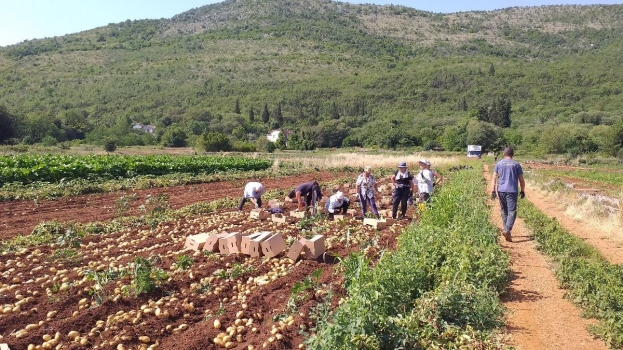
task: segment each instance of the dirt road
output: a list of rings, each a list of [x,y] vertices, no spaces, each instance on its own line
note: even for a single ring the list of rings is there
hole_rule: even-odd
[[[607,350],[602,340],[595,339],[588,333],[587,328],[591,321],[581,317],[581,312],[570,302],[564,298],[564,290],[560,289],[548,259],[537,251],[530,230],[525,227],[522,219],[518,218],[512,233],[513,242],[506,242],[500,235],[500,245],[511,255],[511,265],[512,275],[508,290],[501,300],[508,309],[507,328],[512,338],[512,345],[521,350],[544,349],[559,349],[572,350],[576,349]],[[491,219],[501,231],[502,226],[499,205],[496,200],[491,200]],[[489,184],[491,174],[485,170],[485,176]]]

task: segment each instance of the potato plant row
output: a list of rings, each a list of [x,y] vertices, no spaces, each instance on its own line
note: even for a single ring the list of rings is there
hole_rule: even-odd
[[[617,349],[623,348],[623,266],[609,263],[599,253],[596,248],[585,243],[578,237],[567,232],[555,219],[551,219],[544,214],[529,201],[523,200],[519,207],[519,214],[533,231],[538,244],[538,249],[552,257],[557,264],[556,275],[562,287],[568,289],[569,298],[583,309],[585,316],[597,318],[600,323],[592,328],[592,332],[606,341],[609,347]]]
[[[21,155],[0,156],[0,184],[15,182],[25,184],[39,181],[54,183],[64,180],[78,179],[119,178],[133,177],[141,175],[162,175],[175,173],[208,174],[220,171],[248,170],[263,170],[271,166],[272,161],[245,157],[200,156],[180,156],[160,155],[144,156],[112,155],[105,156],[93,155],[80,156],[68,155],[41,155],[19,154]]]
[[[393,247],[395,238],[408,222],[402,221],[380,232],[353,219],[330,221],[320,217],[293,224],[277,223],[249,219],[249,212],[235,212],[230,209],[220,209],[209,215],[192,214],[161,222],[155,227],[125,227],[105,235],[72,236],[71,224],[56,243],[25,247],[16,252],[5,251],[0,257],[0,287],[1,303],[0,324],[11,325],[11,329],[4,329],[0,340],[15,348],[34,349],[123,349],[186,348],[194,348],[189,343],[238,349],[299,347],[303,340],[299,332],[309,332],[316,322],[311,307],[322,304],[332,308],[340,301],[341,276],[334,273],[336,258],[357,251],[373,260]],[[293,261],[285,258],[261,259],[238,255],[223,255],[183,250],[186,236],[206,232],[218,233],[224,231],[248,234],[258,231],[269,231],[282,234],[289,245],[299,238],[322,234],[326,237],[328,255],[318,261],[306,260]]]
[[[423,213],[419,224],[410,226],[398,239],[398,250],[384,254],[376,266],[371,268],[367,257],[355,254],[344,260],[345,274],[346,301],[320,323],[317,332],[306,342],[309,349],[382,349],[397,348],[412,349],[505,348],[494,335],[496,328],[503,325],[502,319],[504,311],[499,301],[499,295],[506,288],[509,271],[509,257],[497,244],[497,230],[489,221],[480,170],[464,170],[455,173],[450,181],[434,197]]]

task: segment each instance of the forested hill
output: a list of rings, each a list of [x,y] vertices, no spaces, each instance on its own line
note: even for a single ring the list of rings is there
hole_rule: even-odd
[[[28,41],[0,49],[0,142],[47,142],[80,139],[99,144],[106,137],[115,137],[120,145],[162,142],[167,145],[205,143],[222,133],[242,148],[276,127],[296,130],[291,148],[355,146],[408,147],[463,149],[466,142],[480,143],[490,149],[508,142],[526,150],[549,152],[580,152],[599,151],[616,156],[623,146],[623,78],[623,5],[518,7],[488,12],[437,14],[399,6],[354,5],[326,0],[230,0],[188,11],[169,19],[128,21],[60,37]],[[134,123],[155,125],[157,138],[131,129]]]

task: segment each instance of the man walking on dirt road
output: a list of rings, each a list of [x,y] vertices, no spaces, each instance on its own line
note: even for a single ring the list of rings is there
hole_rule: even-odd
[[[503,225],[504,229],[503,234],[507,242],[512,242],[511,232],[517,215],[517,204],[518,196],[524,198],[525,181],[524,181],[522,168],[520,164],[512,159],[514,155],[514,150],[509,147],[504,150],[503,154],[504,158],[495,164],[492,180],[492,186],[491,199],[498,197],[501,208]]]

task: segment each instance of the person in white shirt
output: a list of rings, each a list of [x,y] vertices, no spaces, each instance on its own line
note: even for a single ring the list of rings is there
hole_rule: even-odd
[[[434,176],[432,171],[428,169],[428,164],[430,164],[425,158],[419,161],[420,172],[415,176],[415,180],[418,191],[419,198],[420,202],[428,202],[433,191],[434,181]]]
[[[255,208],[260,208],[262,204],[261,197],[264,194],[265,190],[264,186],[258,182],[250,182],[245,185],[243,197],[241,199],[238,206],[238,211],[241,211],[248,198],[255,206]]]
[[[442,181],[443,181],[443,176],[439,173],[436,170],[432,169],[430,161],[426,160],[427,169],[431,171],[433,175],[434,182],[433,183],[433,188]]]
[[[370,208],[377,219],[380,218],[378,212],[375,200],[375,193],[378,193],[378,186],[375,179],[374,175],[371,174],[371,166],[366,166],[363,173],[359,175],[356,181],[356,185],[357,193],[359,197],[361,205],[363,218],[365,218],[368,203],[370,204]]]
[[[326,211],[329,213],[329,218],[333,218],[333,215],[337,213],[346,213],[349,207],[349,201],[340,190],[330,197],[325,206]]]

